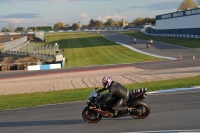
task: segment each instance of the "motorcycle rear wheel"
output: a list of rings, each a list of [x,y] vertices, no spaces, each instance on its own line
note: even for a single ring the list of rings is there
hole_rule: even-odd
[[[141,100],[136,100],[138,101],[133,102],[131,106],[133,109],[133,110],[137,111],[134,113],[130,113],[131,116],[136,119],[143,119],[147,117],[150,113],[150,107],[145,101]]]
[[[85,121],[89,123],[95,123],[99,122],[102,118],[102,115],[101,115],[95,111],[91,109],[88,108],[90,107],[88,107],[84,108],[84,110],[82,112],[82,116]]]

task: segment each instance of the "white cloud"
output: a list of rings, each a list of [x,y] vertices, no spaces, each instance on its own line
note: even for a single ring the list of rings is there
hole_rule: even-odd
[[[119,21],[117,20],[122,20],[124,18],[125,19],[127,18],[123,16],[119,16],[118,14],[116,14],[112,16],[107,15],[105,16],[98,16],[97,19],[102,21],[105,22],[106,22],[108,18],[111,18],[116,21],[116,20]]]
[[[8,19],[9,22],[16,23],[20,23],[24,22],[24,19],[19,19],[11,18],[13,19]]]
[[[35,21],[30,19],[16,18],[11,18],[7,20],[9,21],[8,22],[19,24],[22,23],[30,23]]]
[[[81,16],[83,18],[88,18],[88,15],[86,13],[82,13]]]

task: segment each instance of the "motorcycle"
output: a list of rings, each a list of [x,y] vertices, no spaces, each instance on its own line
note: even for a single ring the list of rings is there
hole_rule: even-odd
[[[107,118],[117,118],[121,117],[130,116],[136,119],[143,119],[147,117],[150,113],[150,106],[142,99],[146,98],[147,94],[146,95],[147,88],[142,88],[134,90],[129,91],[129,100],[124,104],[130,108],[132,109],[130,110],[126,110],[128,109],[123,110],[119,110],[117,115],[112,115],[112,105],[118,100],[114,97],[113,97],[104,105],[101,104],[101,100],[108,94],[103,94],[98,92],[98,88],[95,88],[88,97],[87,101],[87,105],[83,110],[82,112],[82,116],[85,121],[89,123],[95,123],[99,122],[102,118],[102,117]]]

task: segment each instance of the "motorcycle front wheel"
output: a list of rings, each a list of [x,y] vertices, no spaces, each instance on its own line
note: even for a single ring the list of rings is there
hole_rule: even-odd
[[[99,122],[102,118],[102,115],[101,115],[95,111],[91,109],[88,108],[90,107],[85,107],[83,111],[82,112],[82,116],[85,121],[89,123],[95,123]]]
[[[133,118],[138,119],[143,119],[147,117],[150,113],[150,107],[145,101],[141,100],[137,100],[133,102],[131,106],[133,109],[135,111],[130,113],[130,114]]]

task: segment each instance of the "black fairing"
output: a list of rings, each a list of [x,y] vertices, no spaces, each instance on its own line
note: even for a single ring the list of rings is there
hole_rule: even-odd
[[[113,103],[114,105],[117,101],[118,100],[114,97],[112,97],[112,99],[107,102],[106,105],[109,106],[113,106]]]

